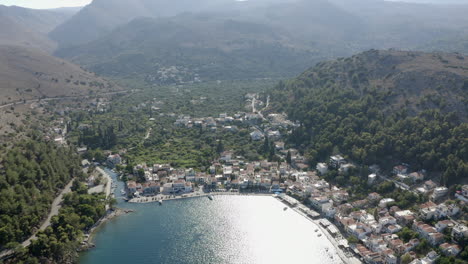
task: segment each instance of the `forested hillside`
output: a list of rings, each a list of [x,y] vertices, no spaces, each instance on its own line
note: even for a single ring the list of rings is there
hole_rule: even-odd
[[[377,51],[373,50],[345,59],[321,63],[294,79],[277,85],[272,91],[272,108],[286,111],[292,120],[299,120],[302,125],[290,136],[290,141],[306,150],[312,162],[323,161],[332,153],[341,152],[356,162],[368,165],[377,163],[386,168],[396,162],[408,162],[416,169],[423,169],[442,172],[442,183],[451,183],[465,181],[468,170],[468,133],[467,116],[468,70],[466,57],[455,54],[432,54],[392,51]]]
[[[11,242],[21,242],[31,235],[32,232],[41,225],[44,218],[49,212],[52,201],[60,190],[74,177],[80,175],[79,159],[72,149],[58,147],[52,143],[46,143],[37,138],[36,139],[17,143],[12,149],[1,151],[7,153],[1,158],[0,173],[0,246],[1,248],[14,246]]]

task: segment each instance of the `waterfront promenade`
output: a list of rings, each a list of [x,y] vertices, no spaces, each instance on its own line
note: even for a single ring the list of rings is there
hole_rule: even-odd
[[[270,193],[250,193],[228,192],[211,192],[207,193],[201,192],[193,192],[195,193],[191,193],[180,195],[167,195],[161,194],[153,196],[138,197],[130,199],[128,202],[131,203],[152,203],[162,201],[175,200],[191,198],[204,197],[212,196],[227,195],[233,195],[264,196],[272,196],[272,194]]]

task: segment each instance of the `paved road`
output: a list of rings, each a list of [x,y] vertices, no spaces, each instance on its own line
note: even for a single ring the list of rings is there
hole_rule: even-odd
[[[112,189],[112,179],[109,174],[105,172],[102,168],[98,167],[97,166],[97,171],[106,178],[107,182],[106,183],[105,190],[106,198],[110,197]],[[109,206],[107,203],[106,205],[106,210],[110,209],[109,208]]]
[[[37,231],[28,238],[28,239],[20,244],[24,247],[28,247],[31,243],[31,242],[37,238],[36,235],[39,231],[43,231],[44,230],[49,226],[50,226],[52,217],[58,215],[63,200],[63,196],[68,193],[71,192],[71,187],[75,179],[72,179],[65,187],[61,192],[54,200],[51,206],[51,209],[46,219]],[[0,252],[0,259],[2,259],[8,256],[13,254],[15,252],[12,250],[8,250]]]

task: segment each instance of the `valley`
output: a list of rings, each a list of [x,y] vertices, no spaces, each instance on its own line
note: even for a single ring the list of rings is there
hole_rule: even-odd
[[[188,247],[203,237],[213,238],[196,219],[203,219],[185,208],[190,223],[171,214],[172,223],[156,218],[144,227],[153,232],[172,232],[156,225],[181,223],[189,235],[156,242],[160,246],[152,251],[178,252],[187,263],[264,263],[265,252],[248,262],[249,257],[225,246],[239,242],[229,233],[243,228],[236,217],[227,217],[229,209],[251,213],[254,200],[239,207],[217,203],[216,199],[278,198],[285,215],[293,212],[321,231],[312,237],[298,241],[280,240],[281,245],[308,244],[323,239],[334,248],[321,248],[311,258],[333,263],[405,264],[468,264],[468,86],[467,5],[463,3],[424,3],[418,1],[350,0],[271,0],[244,1],[222,0],[95,0],[85,7],[36,10],[13,6],[3,6],[0,0],[0,258],[2,263],[80,263],[82,255],[91,264],[104,256],[96,253],[92,237],[118,222],[140,223],[151,209],[167,212],[165,206],[196,203],[201,199],[213,202],[222,211],[210,214],[221,221],[213,230],[222,230],[231,241],[213,240],[210,247]],[[128,247],[144,263],[150,257],[140,250],[147,248],[134,234],[137,247]],[[273,234],[295,230],[286,220],[272,229]],[[245,232],[247,244],[258,240]],[[164,263],[181,263],[164,255]],[[193,252],[206,254],[191,257],[180,252]],[[284,247],[285,257],[295,248]],[[244,216],[250,221],[255,222],[255,215]],[[298,257],[296,263],[309,261]]]

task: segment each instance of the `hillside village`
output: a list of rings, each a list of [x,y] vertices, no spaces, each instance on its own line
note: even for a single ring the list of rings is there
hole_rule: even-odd
[[[430,179],[426,179],[427,174],[425,170],[413,172],[408,164],[396,164],[391,172],[382,172],[377,165],[368,167],[371,173],[367,176],[367,185],[374,191],[376,186],[389,186],[406,194],[421,198],[414,201],[399,201],[397,197],[388,197],[388,192],[368,192],[362,200],[352,193],[349,187],[340,187],[324,179],[327,174],[331,172],[341,175],[354,173],[359,166],[339,155],[331,156],[328,161],[317,164],[315,170],[309,167],[308,161],[297,149],[285,148],[284,138],[295,125],[282,114],[269,114],[266,118],[253,107],[253,113],[237,113],[233,116],[221,113],[218,118],[193,118],[184,115],[177,118],[173,125],[191,129],[198,128],[236,132],[237,125],[251,127],[251,141],[271,140],[274,144],[279,161],[271,162],[267,160],[249,161],[232,151],[223,151],[205,172],[192,169],[173,168],[170,164],[137,164],[127,176],[126,195],[139,201],[157,201],[166,197],[188,196],[198,193],[218,192],[287,194],[292,199],[304,204],[310,209],[309,217],[323,219],[322,223],[333,236],[337,236],[336,229],[348,237],[349,245],[343,249],[370,264],[384,263],[397,264],[404,258],[414,264],[432,264],[441,256],[457,256],[462,252],[468,238],[468,228],[465,221],[468,184],[462,187],[454,193]],[[118,154],[108,156],[107,163],[109,167],[122,166],[123,158]],[[256,95],[246,98],[253,105],[260,105]]]

